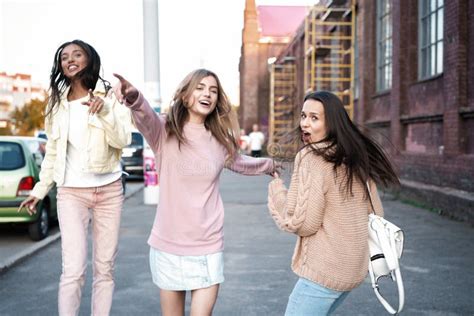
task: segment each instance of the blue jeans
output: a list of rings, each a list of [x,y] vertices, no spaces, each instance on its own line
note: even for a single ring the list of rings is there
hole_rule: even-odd
[[[300,278],[297,282],[289,298],[288,304],[285,312],[285,316],[316,316],[329,315],[339,306],[349,293],[349,291],[345,292],[336,291],[322,286],[318,284],[303,278]]]

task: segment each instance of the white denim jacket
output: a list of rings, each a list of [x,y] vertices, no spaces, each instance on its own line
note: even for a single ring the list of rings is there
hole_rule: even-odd
[[[89,173],[111,173],[120,161],[122,149],[131,143],[131,132],[132,126],[131,111],[124,105],[119,103],[111,89],[106,97],[102,83],[98,82],[94,95],[104,99],[104,105],[99,113],[89,116],[88,127],[84,135],[86,139],[86,150],[83,154],[82,161],[82,171]],[[63,94],[59,104],[55,106],[51,114],[45,118],[45,128],[48,138],[45,157],[41,165],[40,180],[35,186],[31,195],[40,199],[44,197],[53,186],[54,182],[59,186],[63,184],[65,176],[69,126],[69,113],[66,105],[69,88],[67,88]]]

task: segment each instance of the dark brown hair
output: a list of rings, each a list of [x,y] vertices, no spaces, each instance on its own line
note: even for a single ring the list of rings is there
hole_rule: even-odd
[[[355,177],[362,183],[366,183],[368,179],[372,179],[375,183],[384,187],[391,185],[400,185],[399,180],[394,168],[381,146],[378,143],[362,133],[356,125],[350,119],[341,101],[337,96],[330,92],[325,91],[311,92],[305,96],[304,101],[311,99],[321,102],[323,104],[325,115],[325,122],[327,133],[325,138],[318,142],[322,146],[313,146],[310,144],[304,147],[309,147],[314,154],[322,156],[327,161],[334,164],[334,170],[336,173],[339,166],[344,165],[346,182],[345,187],[346,192],[352,194],[352,185]],[[302,130],[299,128],[300,136]]]
[[[70,45],[75,44],[82,48],[87,56],[88,64],[82,71],[76,75],[86,89],[94,90],[99,79],[102,81],[106,93],[111,88],[110,83],[100,76],[101,62],[100,57],[95,49],[86,42],[77,39],[75,40],[63,43],[56,51],[50,76],[50,95],[46,115],[49,115],[53,110],[55,106],[59,104],[63,93],[70,84],[70,79],[65,76],[61,64],[61,54],[64,48]]]

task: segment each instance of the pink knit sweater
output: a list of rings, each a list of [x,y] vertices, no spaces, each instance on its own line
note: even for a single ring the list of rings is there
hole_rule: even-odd
[[[275,179],[269,185],[268,204],[271,215],[280,229],[294,233],[298,236],[292,260],[292,270],[299,276],[310,280],[328,288],[340,291],[347,291],[353,289],[363,282],[368,270],[368,215],[371,209],[369,200],[364,198],[364,185],[354,179],[352,197],[339,189],[344,180],[344,167],[338,168],[336,177],[333,170],[333,164],[305,149],[298,154],[295,161],[295,167],[288,192],[281,179]],[[384,215],[381,203],[375,184],[371,182],[371,194],[377,215]]]
[[[223,235],[224,213],[223,203],[219,191],[219,177],[223,168],[226,167],[238,173],[248,175],[259,175],[273,172],[273,160],[266,158],[254,158],[246,156],[236,155],[233,163],[228,166],[224,166],[227,154],[226,150],[203,124],[188,123],[184,124],[184,132],[187,142],[178,147],[177,137],[168,137],[165,127],[165,116],[158,116],[141,94],[133,104],[126,104],[132,111],[132,116],[138,129],[143,135],[155,154],[156,163],[160,181],[160,197],[152,230],[148,242],[150,246],[161,251],[177,255],[202,255],[215,253],[223,250]]]

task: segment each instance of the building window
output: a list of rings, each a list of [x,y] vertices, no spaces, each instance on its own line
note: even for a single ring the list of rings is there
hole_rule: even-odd
[[[377,67],[376,71],[377,89],[378,92],[390,89],[392,82],[392,31],[391,0],[377,0]]]
[[[443,72],[443,43],[444,15],[444,0],[419,0],[419,53],[419,78],[422,79],[428,78]]]
[[[357,30],[358,26],[358,17],[357,13],[356,13],[354,21],[354,72],[354,86],[353,84],[354,89],[353,94],[354,92],[354,98],[358,100],[360,93],[359,88],[360,90],[359,73],[359,55],[358,34]]]

